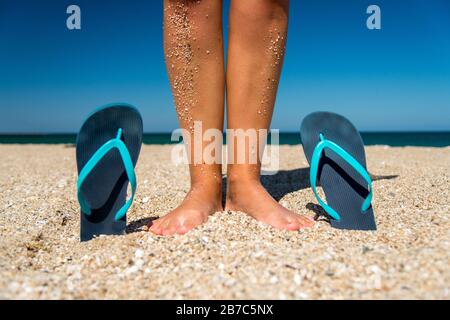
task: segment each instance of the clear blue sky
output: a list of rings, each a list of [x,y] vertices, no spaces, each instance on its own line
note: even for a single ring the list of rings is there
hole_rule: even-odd
[[[450,2],[446,0],[344,0],[292,0],[287,54],[272,127],[287,131],[297,131],[302,118],[310,112],[317,110],[333,110],[350,117],[360,130],[450,130]],[[115,1],[93,0],[49,1],[0,0],[0,132],[76,132],[87,114],[95,107],[114,101],[123,101],[136,105],[142,112],[147,133],[170,131],[178,126],[164,65],[162,46],[162,1],[125,0]],[[82,12],[82,31],[69,31],[66,27],[66,7],[71,4],[80,5]],[[371,4],[380,5],[382,12],[382,30],[369,31],[366,27],[366,8]],[[224,15],[227,15],[229,0],[224,0]]]

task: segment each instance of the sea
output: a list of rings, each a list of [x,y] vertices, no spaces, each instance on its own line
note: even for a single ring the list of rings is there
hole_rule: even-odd
[[[446,147],[450,146],[450,130],[443,132],[360,132],[365,145],[383,145],[395,147],[413,146],[426,147]],[[0,134],[0,144],[75,144],[76,140],[76,134]],[[152,145],[171,144],[178,143],[181,141],[171,141],[171,133],[145,133],[143,139],[144,144]],[[279,135],[279,144],[284,145],[296,145],[301,144],[301,138],[299,133],[293,132],[281,132]],[[272,141],[269,136],[269,143]]]

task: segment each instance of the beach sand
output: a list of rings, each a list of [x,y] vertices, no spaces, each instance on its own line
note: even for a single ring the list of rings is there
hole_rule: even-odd
[[[138,190],[134,204],[128,215],[128,233],[123,236],[104,236],[85,243],[79,243],[79,211],[75,189],[76,179],[75,150],[72,146],[56,145],[1,145],[0,150],[0,299],[83,299],[87,298],[156,299],[289,299],[346,298],[403,299],[410,298],[449,299],[450,289],[450,187],[450,148],[414,148],[367,147],[369,171],[375,176],[373,204],[378,225],[377,232],[342,231],[331,228],[323,218],[311,229],[294,232],[273,230],[239,212],[217,213],[203,226],[183,236],[159,237],[145,231],[149,218],[163,215],[180,203],[189,188],[188,172],[185,166],[174,166],[170,161],[171,146],[144,146],[137,168]],[[276,176],[262,178],[270,192],[287,207],[301,214],[312,216],[318,211],[315,198],[308,185],[308,166],[300,146],[281,146],[281,171]]]

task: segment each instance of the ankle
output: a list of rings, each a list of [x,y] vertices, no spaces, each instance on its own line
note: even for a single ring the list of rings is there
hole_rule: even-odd
[[[227,208],[232,210],[237,204],[238,208],[241,203],[242,205],[242,201],[247,202],[248,199],[258,194],[257,191],[260,190],[261,184],[260,180],[255,178],[249,177],[241,177],[238,179],[232,179],[227,180],[227,184],[226,197]]]
[[[222,185],[221,181],[213,180],[204,179],[202,180],[191,181],[190,193],[195,193],[199,195],[203,198],[211,199],[220,204],[222,200]]]
[[[227,172],[227,181],[228,185],[233,184],[255,184],[260,183],[260,167],[257,165],[240,164],[236,165],[229,165]]]
[[[195,188],[196,189],[202,189],[214,191],[220,191],[222,188],[222,178],[218,176],[214,176],[212,177],[203,177],[200,179],[191,179],[191,189]]]
[[[229,174],[227,177],[227,187],[237,187],[241,186],[258,185],[260,184],[260,179],[259,175],[255,175],[237,174]]]

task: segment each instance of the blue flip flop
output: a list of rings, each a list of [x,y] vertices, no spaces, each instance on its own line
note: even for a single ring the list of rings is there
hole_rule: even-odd
[[[371,178],[366,168],[366,160],[364,146],[361,136],[352,123],[343,116],[329,112],[316,112],[307,116],[303,121],[301,127],[301,136],[304,152],[310,165],[310,183],[317,200],[329,217],[332,227],[340,229],[365,230],[376,230],[376,224],[371,203],[373,195]],[[321,199],[316,190],[319,181],[328,203]]]
[[[143,128],[142,119],[138,110],[130,105],[122,103],[105,105],[98,109],[87,118],[79,131],[76,142],[76,154],[78,173],[77,191],[79,204],[81,208],[80,227],[80,241],[87,241],[100,234],[110,235],[117,235],[124,234],[126,225],[126,213],[132,204],[136,189],[136,179],[134,168],[137,162],[142,144]],[[127,187],[130,182],[132,192],[131,198],[127,200]]]

